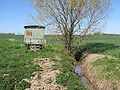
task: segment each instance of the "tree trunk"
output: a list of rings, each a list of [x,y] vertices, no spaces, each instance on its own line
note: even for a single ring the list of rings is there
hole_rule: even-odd
[[[72,37],[70,36],[66,37],[69,38],[65,40],[65,52],[68,54],[70,54],[72,50]]]
[[[74,27],[73,29],[73,24],[72,22],[70,30],[64,30],[68,32],[64,32],[66,33],[64,37],[65,37],[65,42],[64,40],[65,44],[65,52],[68,54],[70,54],[72,50],[73,38],[72,39],[73,35]]]

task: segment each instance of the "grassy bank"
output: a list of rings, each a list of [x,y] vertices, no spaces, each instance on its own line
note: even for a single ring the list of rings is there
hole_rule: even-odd
[[[99,88],[99,90],[119,90],[120,88],[119,86],[120,82],[120,35],[99,35],[101,36],[96,36],[95,38],[91,40],[87,40],[86,42],[87,43],[83,45],[80,49],[88,50],[89,51],[92,53],[99,54],[103,54],[108,56],[110,57],[106,57],[102,59],[100,59],[93,61],[89,62],[88,60],[89,65],[88,63],[87,66],[84,66],[85,69],[87,74],[89,74],[88,77],[90,78],[94,78],[93,81],[92,81],[95,86]],[[91,71],[91,72],[89,71],[90,69]],[[90,74],[94,73],[93,74],[93,75]]]
[[[62,58],[60,62],[61,66],[61,71],[60,69],[61,73],[58,75],[57,79],[57,83],[62,85],[68,88],[66,89],[68,90],[87,90],[87,89],[82,83],[79,78],[75,75],[74,70],[75,67],[73,66],[75,66],[73,58],[70,57],[66,55],[64,56],[62,56]]]

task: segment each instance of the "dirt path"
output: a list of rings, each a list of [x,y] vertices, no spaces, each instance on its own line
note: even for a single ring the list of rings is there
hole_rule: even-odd
[[[35,63],[41,65],[39,66],[43,68],[43,71],[38,72],[34,72],[33,75],[30,80],[26,80],[26,81],[31,83],[31,87],[24,90],[66,90],[66,88],[62,86],[57,84],[56,81],[56,74],[60,73],[59,72],[58,70],[54,70],[50,67],[54,64],[56,63],[51,61],[50,62],[49,58],[34,58],[34,61],[38,63]]]

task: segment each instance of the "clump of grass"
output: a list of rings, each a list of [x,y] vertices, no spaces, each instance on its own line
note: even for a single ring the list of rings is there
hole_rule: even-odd
[[[92,63],[92,66],[96,68],[100,70],[97,70],[103,75],[99,75],[102,76],[103,76],[103,78],[105,78],[107,80],[112,80],[112,79],[116,80],[120,80],[120,60],[117,58],[103,58],[105,59],[96,60],[96,61]],[[98,67],[102,67],[102,68],[99,69],[100,68]]]
[[[18,90],[25,90],[26,88],[30,88],[30,85],[32,85],[24,80],[23,80],[17,84],[15,88]]]
[[[55,64],[51,66],[53,70],[57,70],[60,69],[60,66],[56,64]]]

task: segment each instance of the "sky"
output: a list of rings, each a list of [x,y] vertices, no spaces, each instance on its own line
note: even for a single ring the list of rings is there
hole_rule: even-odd
[[[109,19],[106,26],[104,30],[104,32],[109,33],[116,34],[114,33],[120,34],[120,0],[112,0],[112,7]]]
[[[28,1],[29,0],[0,0],[0,12],[1,10],[0,15],[0,32],[7,33],[23,33],[24,31],[24,25],[31,23],[31,16],[35,15],[36,13],[36,11]]]
[[[0,32],[3,33],[17,33],[15,34],[22,33],[23,35],[24,29],[24,25],[27,25],[32,23],[32,19],[31,17],[37,14],[37,12],[28,1],[29,0],[0,0],[0,12],[1,10],[0,15]],[[111,34],[115,33],[120,34],[120,0],[112,0],[112,8],[108,22],[106,26],[103,31],[103,32],[108,33],[113,33]]]

